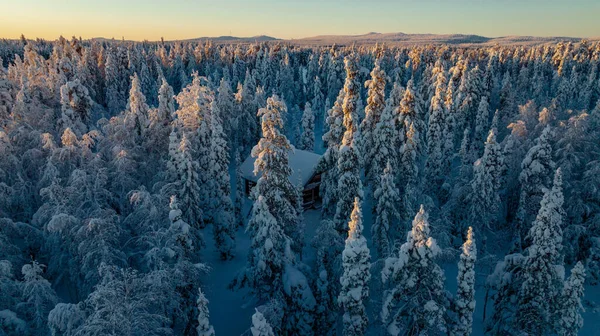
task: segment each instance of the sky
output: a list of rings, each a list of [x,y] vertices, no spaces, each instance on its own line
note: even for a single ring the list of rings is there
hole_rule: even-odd
[[[176,40],[200,37],[229,35],[244,37],[264,35],[287,39],[324,35],[353,35],[371,32],[388,33],[392,32],[449,34],[454,33],[483,35],[489,37],[513,35],[590,37],[600,37],[600,0],[342,0],[100,0],[0,0],[0,38],[18,38],[22,33],[28,38],[41,38],[53,40],[59,36],[88,38],[99,37],[135,40]]]

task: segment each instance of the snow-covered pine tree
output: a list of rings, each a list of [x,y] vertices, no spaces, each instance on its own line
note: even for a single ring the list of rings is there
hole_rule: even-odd
[[[146,99],[142,92],[140,81],[137,72],[131,79],[131,88],[129,92],[129,98],[124,116],[124,124],[127,129],[135,134],[137,139],[141,141],[145,134],[146,128],[148,127],[149,107],[146,103]]]
[[[327,148],[318,165],[316,171],[323,171],[322,178],[322,183],[320,189],[322,196],[322,216],[327,217],[334,216],[338,198],[338,191],[337,186],[339,178],[339,173],[337,165],[337,161],[339,156],[339,150],[344,132],[342,103],[343,103],[344,92],[341,90],[334,105],[328,112],[326,122],[329,129],[322,138]]]
[[[60,132],[64,131],[65,128],[70,128],[76,135],[80,137],[88,131],[88,124],[91,118],[92,108],[93,103],[89,95],[87,88],[80,83],[79,80],[70,81],[61,86],[60,90],[61,100],[61,117],[58,122],[61,126]]]
[[[371,142],[370,144],[372,153],[369,158],[370,172],[373,182],[377,182],[377,178],[381,176],[387,165],[390,165],[395,174],[397,174],[398,160],[398,152],[395,146],[398,144],[399,133],[398,132],[396,111],[400,102],[402,90],[396,83],[392,91],[378,122],[375,126],[375,128],[371,134]]]
[[[209,171],[211,186],[209,190],[209,208],[212,214],[213,222],[215,244],[222,260],[227,260],[233,258],[235,246],[234,210],[231,198],[231,187],[229,169],[229,151],[222,126],[218,105],[213,101],[212,107],[211,126],[211,142]]]
[[[475,273],[474,269],[477,258],[477,252],[473,229],[469,227],[467,235],[467,239],[463,244],[458,266],[457,285],[457,290],[456,297],[454,301],[454,305],[457,315],[457,321],[455,326],[451,330],[451,335],[461,335],[468,336],[472,334],[473,315],[475,307]]]
[[[158,91],[158,105],[157,116],[158,120],[172,120],[175,116],[175,104],[174,93],[172,88],[163,76],[160,77],[161,85]]]
[[[529,234],[533,243],[529,246],[527,260],[523,272],[523,283],[519,295],[515,322],[518,329],[530,334],[539,335],[553,333],[553,325],[552,320],[559,310],[558,305],[559,297],[563,284],[564,270],[558,270],[563,268],[561,251],[562,247],[562,231],[561,227],[564,214],[562,207],[564,200],[562,190],[562,175],[560,168],[556,171],[552,189],[546,191],[542,200],[538,214]]]
[[[580,313],[584,310],[581,302],[584,296],[585,269],[582,263],[578,262],[571,271],[571,274],[565,283],[560,296],[559,305],[559,310],[556,316],[556,331],[558,335],[571,336],[576,336],[583,325],[583,318]]]
[[[373,163],[371,159],[376,152],[374,149],[374,139],[376,130],[376,126],[379,122],[386,104],[385,99],[385,95],[386,77],[385,73],[381,68],[381,60],[377,58],[373,69],[371,72],[371,79],[364,83],[368,90],[367,105],[365,108],[365,117],[360,124],[361,140],[360,149],[364,156],[365,168],[366,174],[370,176]],[[373,173],[378,174],[371,177],[375,179],[380,175],[375,172]]]
[[[479,157],[482,153],[485,136],[485,132],[489,129],[489,125],[490,113],[489,108],[488,97],[482,96],[476,115],[475,126],[472,143],[472,147],[473,157]]]
[[[500,194],[501,180],[504,166],[502,148],[496,141],[496,130],[491,128],[486,142],[483,156],[473,164],[473,178],[471,182],[470,205],[470,217],[472,223],[480,223],[480,226],[475,228],[479,233],[484,229],[491,229],[497,220],[501,204]]]
[[[286,299],[284,323],[284,329],[286,334],[293,335],[313,335],[316,302],[306,277],[300,270],[288,263],[283,274],[283,288],[286,295]]]
[[[252,336],[273,336],[275,335],[272,328],[267,321],[262,313],[256,310],[252,317],[252,326],[250,329]]]
[[[363,227],[360,200],[357,196],[354,201],[354,206],[348,226],[349,228],[348,235],[342,255],[344,272],[340,278],[341,290],[338,301],[344,312],[343,318],[344,326],[344,335],[359,336],[364,334],[368,325],[368,318],[366,313],[365,304],[369,296],[370,266],[370,253],[365,239],[362,233]]]
[[[197,335],[200,336],[214,336],[215,334],[214,329],[209,320],[209,314],[208,303],[209,303],[200,287],[198,290],[198,298],[196,304],[198,311],[197,322],[198,320],[198,326],[196,327]]]
[[[517,217],[521,237],[526,237],[529,230],[529,224],[537,213],[540,207],[540,202],[543,196],[543,188],[550,188],[551,179],[551,175],[555,165],[552,159],[552,148],[550,144],[550,139],[552,132],[551,127],[546,127],[536,141],[535,145],[529,149],[521,164],[521,172],[519,176],[519,182],[521,187]]]
[[[178,148],[178,156],[177,169],[179,178],[176,184],[177,187],[178,199],[183,210],[185,221],[189,223],[196,228],[202,227],[203,217],[203,213],[201,205],[198,170],[199,170],[198,163],[194,158],[194,153],[187,135],[184,133]]]
[[[339,177],[337,189],[338,191],[338,200],[334,220],[337,229],[343,237],[346,237],[348,220],[353,209],[356,197],[362,200],[362,186],[360,175],[361,158],[359,149],[360,137],[357,128],[357,102],[359,95],[359,86],[357,80],[358,73],[356,55],[351,55],[346,57],[344,61],[347,75],[344,87],[344,97],[342,105],[342,109],[344,117],[343,122],[345,130],[339,152],[339,157],[337,163]]]
[[[25,264],[22,268],[22,272],[24,279],[22,285],[22,291],[23,301],[17,305],[18,310],[22,311],[28,322],[28,327],[31,333],[42,335],[48,333],[48,314],[57,303],[58,298],[49,281],[41,277],[44,271],[45,265],[40,264],[35,260],[30,264]]]
[[[429,116],[429,125],[427,131],[427,151],[428,155],[425,170],[431,195],[435,195],[445,179],[444,171],[447,158],[445,158],[444,151],[445,141],[449,135],[445,134],[445,130],[446,114],[444,105],[446,85],[446,80],[445,71],[440,71],[436,78],[435,89],[435,93],[431,100]]]
[[[444,274],[442,270],[433,260],[440,250],[435,241],[430,235],[428,216],[422,205],[414,219],[412,229],[407,236],[407,241],[400,248],[397,256],[387,258],[381,275],[383,283],[389,287],[384,293],[383,305],[381,313],[381,317],[387,331],[391,335],[416,335],[445,333],[447,329],[444,318],[447,304],[444,286]]]
[[[297,252],[302,252],[303,234],[296,207],[297,189],[289,179],[292,172],[289,166],[289,153],[291,146],[288,140],[280,131],[283,124],[281,116],[286,110],[285,104],[275,95],[268,99],[267,106],[259,110],[262,123],[262,130],[263,136],[258,143],[252,150],[252,156],[257,158],[254,164],[254,174],[261,174],[254,189],[254,197],[263,196],[269,210],[284,230],[286,235],[291,239],[292,248]]]
[[[302,134],[300,143],[298,147],[303,150],[314,151],[315,133],[314,134],[315,122],[315,116],[310,103],[306,102],[304,110],[302,117]]]
[[[255,200],[252,212],[252,216],[248,223],[247,230],[250,234],[252,239],[251,246],[246,266],[231,284],[231,287],[236,288],[249,287],[252,293],[260,300],[265,301],[273,298],[280,299],[283,288],[282,277],[285,265],[287,261],[286,250],[289,246],[289,239],[285,234],[282,228],[270,211],[265,197],[259,194]]]
[[[400,186],[400,190],[402,201],[400,213],[401,217],[404,222],[409,223],[410,217],[415,211],[417,204],[417,191],[419,187],[418,183],[419,167],[418,155],[422,147],[421,142],[421,137],[417,132],[414,122],[409,125],[404,142],[400,148],[399,171],[403,172],[399,176]]]
[[[371,229],[372,231],[373,242],[376,247],[378,258],[387,258],[391,252],[390,243],[396,237],[400,236],[398,228],[394,227],[399,221],[400,215],[398,211],[398,207],[401,203],[400,195],[395,185],[395,175],[389,162],[380,177],[379,184],[373,195],[374,201],[376,205],[375,212],[375,221]],[[400,230],[404,231],[401,226]]]

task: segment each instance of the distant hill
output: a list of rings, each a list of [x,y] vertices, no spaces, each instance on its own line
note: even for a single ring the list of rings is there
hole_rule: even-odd
[[[334,43],[346,45],[355,44],[365,44],[384,43],[392,45],[408,45],[439,44],[464,45],[481,44],[487,45],[500,44],[504,45],[515,44],[526,45],[552,43],[563,41],[579,42],[582,38],[564,37],[543,37],[521,36],[510,36],[491,38],[478,35],[450,34],[416,34],[394,33],[378,33],[372,32],[362,35],[326,35],[290,40],[288,42],[305,45],[329,45]],[[591,40],[597,40],[596,37]]]
[[[278,41],[279,39],[270,36],[262,35],[258,35],[260,36],[246,37],[225,36],[213,37],[203,37],[184,40],[185,41],[193,42],[200,41],[205,41],[210,40],[214,42],[221,43],[246,43],[263,42]]]
[[[517,36],[489,37],[477,35],[453,34],[425,34],[385,33],[370,32],[362,35],[322,35],[297,39],[290,39],[286,40],[264,35],[248,37],[225,36],[211,37],[201,37],[176,41],[194,42],[210,40],[219,44],[253,43],[258,42],[282,42],[299,45],[316,46],[330,45],[334,44],[343,45],[350,45],[355,44],[360,45],[380,43],[384,43],[388,45],[402,45],[406,46],[415,45],[437,44],[460,45],[466,46],[471,45],[526,45],[553,44],[561,41],[570,42],[579,42],[584,38],[571,37],[551,37]],[[593,37],[584,39],[591,41],[599,41],[600,37]],[[108,41],[112,40],[105,38],[96,38],[93,40]]]

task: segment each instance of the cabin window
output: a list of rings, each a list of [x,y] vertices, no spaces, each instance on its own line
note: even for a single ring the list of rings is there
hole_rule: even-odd
[[[255,182],[249,180],[245,180],[245,191],[247,196],[249,196],[250,195],[252,190],[256,184]]]
[[[309,182],[309,184],[314,183],[320,183],[321,181],[321,174],[317,174],[313,176]]]

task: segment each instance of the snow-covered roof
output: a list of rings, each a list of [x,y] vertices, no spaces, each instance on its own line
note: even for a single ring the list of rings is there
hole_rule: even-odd
[[[292,173],[290,177],[290,181],[294,185],[298,185],[298,181],[300,181],[304,187],[309,181],[313,175],[316,167],[321,157],[321,155],[311,152],[297,149],[292,148],[289,152],[289,163]],[[250,155],[243,163],[240,168],[243,177],[248,180],[257,182],[261,174],[254,175],[254,166],[255,158]]]

